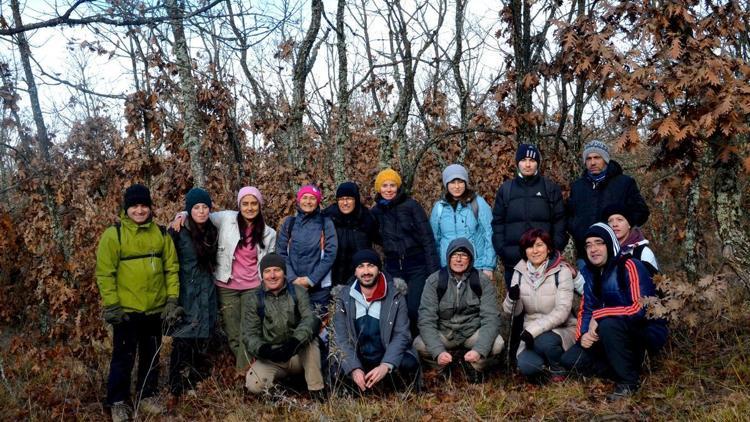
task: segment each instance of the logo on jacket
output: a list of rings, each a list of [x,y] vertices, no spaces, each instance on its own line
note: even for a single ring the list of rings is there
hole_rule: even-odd
[[[537,196],[542,196],[541,192],[537,192],[536,195]]]

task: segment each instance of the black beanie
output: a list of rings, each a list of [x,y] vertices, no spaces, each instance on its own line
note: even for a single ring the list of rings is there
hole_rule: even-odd
[[[345,197],[354,197],[358,202],[360,195],[359,188],[357,184],[353,182],[344,182],[339,185],[336,192],[336,198]]]
[[[124,209],[126,210],[132,206],[140,204],[148,206],[150,209],[152,206],[152,202],[149,190],[147,187],[141,184],[134,184],[127,188],[124,194],[123,205]]]
[[[366,262],[374,265],[380,269],[382,268],[382,262],[380,257],[374,250],[370,249],[363,249],[358,251],[353,255],[352,260],[352,264],[353,268],[357,267],[361,264]]]
[[[633,221],[632,216],[629,211],[625,204],[621,203],[614,203],[606,206],[602,212],[601,221],[607,223],[610,216],[617,214],[621,215],[627,220],[631,227],[633,226]]]
[[[521,161],[525,158],[530,158],[536,161],[541,165],[541,153],[535,145],[527,144],[521,144],[518,149],[516,155],[515,159],[516,163]]]
[[[259,265],[261,275],[266,268],[275,267],[281,268],[286,274],[286,263],[284,257],[278,254],[274,253],[269,253],[262,258]]]
[[[209,209],[212,208],[212,202],[210,196],[206,190],[199,188],[192,188],[187,194],[185,198],[185,211],[189,214],[194,206],[197,204],[203,203],[207,205]]]

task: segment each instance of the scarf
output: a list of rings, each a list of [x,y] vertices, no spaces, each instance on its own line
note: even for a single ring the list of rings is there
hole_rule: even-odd
[[[535,268],[531,262],[527,261],[528,276],[531,282],[536,290],[543,282],[546,276],[546,271],[549,264],[549,260],[545,260],[538,268]]]
[[[607,174],[607,167],[605,167],[598,175],[594,175],[587,171],[587,178],[593,183],[594,187],[604,180],[606,178]]]

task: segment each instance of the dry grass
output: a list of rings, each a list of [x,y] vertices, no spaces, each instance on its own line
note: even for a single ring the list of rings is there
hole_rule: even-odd
[[[225,351],[215,366],[213,375],[200,385],[195,396],[186,396],[178,402],[170,402],[170,412],[161,420],[223,420],[227,421],[266,420],[418,421],[471,420],[597,420],[601,421],[658,420],[702,420],[717,421],[750,420],[750,305],[743,301],[730,312],[691,331],[677,331],[672,337],[672,343],[660,360],[647,366],[641,391],[631,400],[613,404],[606,403],[604,399],[613,386],[608,381],[571,379],[559,384],[538,386],[526,383],[517,375],[499,373],[483,385],[466,384],[460,376],[448,381],[430,380],[425,392],[393,394],[382,397],[335,397],[322,404],[288,392],[261,397],[248,397],[242,390],[240,380],[234,378],[229,356]],[[105,344],[89,345],[87,354],[68,345],[38,347],[30,337],[4,331],[0,351],[0,420],[103,420],[107,415],[102,405],[110,348]],[[166,365],[168,350],[164,350],[161,361]]]

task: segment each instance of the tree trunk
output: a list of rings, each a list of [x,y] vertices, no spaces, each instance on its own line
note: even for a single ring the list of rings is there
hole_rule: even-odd
[[[748,271],[750,267],[750,238],[747,231],[743,229],[748,219],[747,211],[737,205],[742,203],[740,188],[738,181],[738,175],[743,173],[739,159],[733,153],[728,161],[719,165],[714,177],[714,211],[718,229],[719,238],[722,243],[722,255],[734,268],[747,284],[750,277]]]
[[[335,141],[334,158],[334,178],[337,185],[346,180],[345,145],[347,140],[351,139],[351,134],[349,126],[349,97],[346,38],[344,16],[345,18],[346,0],[338,0],[337,5],[336,23],[337,43],[337,47],[339,63],[338,70],[338,121]]]
[[[42,167],[51,165],[51,143],[41,109],[37,88],[31,66],[31,54],[29,45],[24,32],[19,32],[15,36],[18,46],[27,86],[33,117],[37,131],[36,139]],[[49,173],[42,168],[37,170],[43,174],[39,189],[50,217],[52,233],[56,248],[63,257],[65,262],[69,262],[71,253],[60,217],[52,187],[50,186]],[[47,303],[44,299],[44,286],[40,280],[36,292],[40,300],[40,323],[42,332],[46,333],[49,328],[50,317]],[[16,27],[23,27],[18,0],[11,0],[11,7]],[[63,268],[62,277],[70,284],[72,283],[67,270]],[[23,138],[23,125],[18,121],[19,132]]]
[[[182,5],[178,5],[177,0],[167,0],[166,3],[175,40],[174,45],[174,53],[180,79],[180,90],[182,99],[184,127],[183,132],[183,146],[188,150],[190,157],[191,170],[193,175],[193,186],[202,188],[206,182],[206,176],[203,162],[209,161],[202,148],[201,141],[201,122],[197,107],[197,97],[195,83],[192,73],[191,62],[184,29],[183,20],[184,11]]]
[[[289,130],[288,158],[294,169],[299,170],[303,167],[302,153],[301,149],[305,139],[305,132],[303,122],[306,107],[305,94],[306,79],[313,65],[310,59],[317,35],[320,29],[323,6],[321,0],[312,0],[311,9],[311,21],[304,38],[299,48],[296,61],[293,70],[293,94]]]
[[[467,129],[468,123],[468,93],[461,75],[461,71],[460,67],[463,56],[463,34],[465,15],[465,9],[467,0],[456,0],[455,23],[456,30],[455,39],[456,48],[451,61],[451,65],[457,92],[459,99],[460,125],[461,132],[460,139],[460,150],[458,159],[458,163],[463,163],[468,151],[468,142],[469,138]]]

